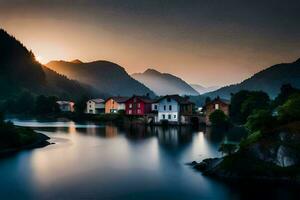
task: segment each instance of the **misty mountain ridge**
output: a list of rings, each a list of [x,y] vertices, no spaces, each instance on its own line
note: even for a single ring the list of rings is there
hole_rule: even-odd
[[[84,63],[84,62],[77,60],[70,62],[64,61],[60,61],[50,61],[46,66],[59,73],[63,74],[71,79],[75,79],[83,83],[90,85],[98,91],[98,92],[105,93],[112,95],[130,96],[135,94],[138,95],[144,95],[149,94],[152,96],[156,96],[151,90],[141,83],[129,76],[125,69],[119,65],[109,61],[102,60]]]
[[[300,88],[300,58],[294,62],[288,63],[277,64],[267,68],[255,74],[254,75],[238,84],[235,84],[223,87],[215,91],[209,93],[203,94],[207,96],[214,97],[219,96],[223,98],[230,99],[230,94],[238,92],[240,90],[261,90],[267,92],[271,98],[276,97],[280,91],[281,85],[286,84],[290,84],[294,87]]]
[[[205,87],[198,84],[189,84],[200,94],[202,94],[214,91],[220,88],[220,86],[213,86]]]
[[[142,73],[136,73],[132,74],[132,77],[142,83],[148,87],[158,95],[176,94],[183,95],[199,95],[199,93],[187,83],[183,80],[180,78],[168,73],[162,73],[154,69],[148,69]]]

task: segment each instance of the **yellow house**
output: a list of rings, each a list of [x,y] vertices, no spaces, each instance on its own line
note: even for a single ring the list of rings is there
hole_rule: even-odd
[[[129,97],[122,97],[118,96],[116,97],[112,97],[108,98],[105,102],[105,113],[117,113],[121,110],[124,110],[125,112],[125,103],[128,98]]]

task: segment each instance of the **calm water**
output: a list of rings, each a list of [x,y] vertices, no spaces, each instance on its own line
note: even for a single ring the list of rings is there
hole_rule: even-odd
[[[220,156],[218,149],[221,142],[225,140],[232,141],[239,141],[242,135],[234,130],[226,134],[218,133],[212,133],[206,130],[187,128],[171,128],[167,129],[157,128],[129,127],[110,125],[99,125],[92,123],[84,123],[78,124],[70,121],[64,122],[40,122],[33,120],[13,120],[16,125],[33,127],[37,130],[49,136],[55,144],[39,149],[24,151],[8,157],[0,159],[0,174],[1,180],[0,199],[123,199],[257,199],[263,196],[273,199],[290,199],[298,197],[297,189],[290,186],[282,185],[269,186],[269,184],[231,184],[205,177],[184,164],[194,160],[200,161],[205,158]]]

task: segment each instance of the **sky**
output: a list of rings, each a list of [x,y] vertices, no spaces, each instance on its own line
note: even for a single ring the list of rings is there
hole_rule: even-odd
[[[31,49],[42,63],[46,63],[52,60],[70,60],[79,59],[85,62],[97,60],[108,60],[116,63],[125,68],[128,73],[143,72],[148,68],[152,68],[162,72],[171,73],[180,77],[189,83],[199,84],[205,86],[221,86],[239,82],[259,71],[274,64],[294,61],[300,57],[300,0],[294,0],[170,0],[52,0],[0,0],[0,26],[21,41],[27,48]]]

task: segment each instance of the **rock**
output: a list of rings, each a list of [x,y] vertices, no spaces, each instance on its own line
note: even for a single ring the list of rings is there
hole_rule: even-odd
[[[194,166],[198,164],[196,161],[193,161],[189,163],[186,163],[186,165]]]
[[[276,160],[274,164],[275,164],[282,167],[287,167],[295,165],[298,163],[298,159],[295,157],[295,153],[294,153],[288,148],[283,145],[280,145],[278,149],[277,154]]]
[[[195,169],[201,171],[205,171],[206,170],[208,166],[206,162],[200,162],[202,163],[198,163],[192,167]]]

